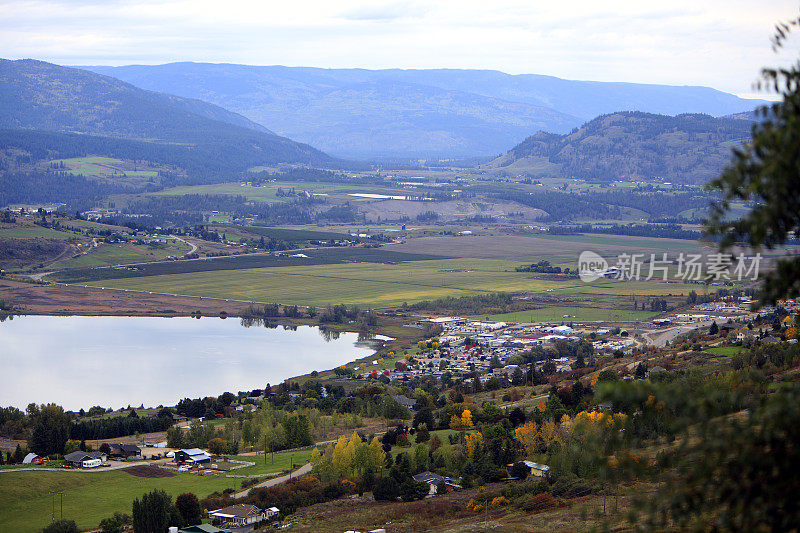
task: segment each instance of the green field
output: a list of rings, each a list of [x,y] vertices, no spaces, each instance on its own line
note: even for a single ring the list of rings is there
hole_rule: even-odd
[[[76,234],[69,231],[62,231],[36,226],[27,226],[23,227],[13,227],[0,229],[0,239],[36,239],[34,238],[65,240],[75,238]]]
[[[0,473],[0,531],[14,531],[19,532],[38,531],[51,521],[52,500],[48,491],[56,490],[63,491],[64,518],[75,520],[81,529],[95,528],[102,519],[117,511],[130,513],[132,501],[146,492],[155,489],[163,489],[174,497],[184,492],[192,492],[202,499],[213,492],[231,488],[241,490],[241,479],[180,473],[173,477],[152,479],[139,477],[118,470],[106,472],[78,472],[74,471],[56,472],[37,471]],[[256,462],[256,466],[236,470],[233,475],[258,475],[285,471],[288,467],[291,456],[296,464],[306,462],[310,454],[310,449],[299,452],[284,452],[275,454],[275,465],[268,458],[267,465],[263,464],[263,456],[238,456],[240,460]],[[55,513],[59,512],[58,501]]]
[[[52,265],[57,268],[78,268],[163,260],[169,256],[180,257],[189,252],[190,247],[181,241],[171,240],[163,246],[151,246],[146,244],[140,245],[132,243],[121,243],[101,245],[97,248],[90,248],[85,255],[66,259]]]
[[[243,196],[249,201],[268,202],[288,202],[293,201],[297,198],[287,196],[277,197],[278,187],[287,192],[293,188],[296,192],[307,191],[312,194],[316,193],[334,196],[339,200],[358,201],[362,199],[347,196],[348,193],[404,194],[403,190],[391,189],[377,185],[368,185],[341,183],[317,182],[296,182],[283,181],[267,183],[263,185],[248,185],[244,182],[231,182],[205,185],[183,186],[174,187],[147,194],[151,196],[180,196],[189,194]]]
[[[86,268],[58,272],[52,276],[52,280],[68,282],[81,282],[163,275],[224,271],[270,267],[356,263],[399,263],[403,261],[413,261],[441,258],[436,256],[387,251],[382,249],[353,247],[340,247],[338,248],[320,248],[304,251],[304,257],[294,257],[292,253],[278,255],[264,253],[222,257],[198,260],[156,262],[140,265],[134,269]]]
[[[492,315],[488,316],[490,320],[509,322],[535,322],[550,321],[555,322],[568,321],[599,321],[628,322],[648,320],[660,313],[656,312],[580,307],[548,307],[540,309]],[[569,314],[569,318],[563,317]]]
[[[740,347],[736,346],[725,346],[723,347],[714,347],[705,349],[704,352],[710,353],[722,357],[730,357],[735,355],[740,352],[745,351],[745,348]]]
[[[74,175],[97,176],[110,176],[115,175],[133,177],[156,177],[158,172],[150,170],[128,170],[121,168],[127,164],[120,160],[112,158],[92,156],[93,157],[84,157],[55,160],[56,163],[62,162],[67,168],[67,172]]]
[[[211,271],[96,281],[90,283],[97,286],[251,301],[320,306],[342,303],[374,307],[385,307],[450,296],[464,296],[496,291],[562,294],[572,296],[587,294],[599,297],[604,294],[613,295],[679,293],[686,286],[653,282],[628,282],[605,280],[596,286],[573,279],[553,280],[537,275],[513,271],[516,262],[486,259],[442,259],[409,261],[396,264],[372,263],[356,263],[258,268],[221,271]]]

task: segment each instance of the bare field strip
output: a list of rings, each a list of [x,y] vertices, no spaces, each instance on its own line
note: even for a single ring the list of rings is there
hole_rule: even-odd
[[[531,261],[545,259],[555,263],[568,263],[574,267],[581,252],[585,250],[594,251],[607,258],[614,257],[622,253],[692,253],[711,252],[711,248],[702,246],[695,241],[675,239],[661,239],[597,234],[560,236],[556,235],[520,236],[516,235],[444,237],[418,238],[399,245],[388,245],[384,249],[414,253],[434,253],[454,257],[474,257],[490,259],[512,259],[522,261]]]

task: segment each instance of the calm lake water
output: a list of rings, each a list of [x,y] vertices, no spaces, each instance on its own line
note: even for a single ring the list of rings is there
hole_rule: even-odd
[[[266,383],[277,384],[287,378],[318,370],[328,369],[370,354],[375,350],[359,342],[359,335],[355,333],[328,334],[316,327],[300,326],[295,331],[256,325],[244,328],[239,319],[201,318],[18,316],[0,323],[0,406],[14,405],[22,409],[31,402],[42,403],[54,402],[72,410],[98,405],[108,407],[173,405],[185,396],[193,398],[265,387]]]

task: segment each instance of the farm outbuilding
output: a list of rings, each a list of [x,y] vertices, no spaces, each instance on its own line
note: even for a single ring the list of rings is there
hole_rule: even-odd
[[[199,449],[187,449],[185,450],[178,450],[174,452],[174,461],[178,463],[190,463],[197,464],[210,462],[211,456],[206,451]]]

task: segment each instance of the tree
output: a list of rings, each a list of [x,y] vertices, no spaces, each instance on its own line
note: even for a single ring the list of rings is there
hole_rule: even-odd
[[[76,440],[72,439],[66,441],[64,446],[63,453],[67,454],[81,449],[81,441]]]
[[[71,520],[62,520],[64,519],[54,521],[43,529],[42,528],[42,533],[78,533],[78,529],[75,521]]]
[[[800,478],[793,473],[800,459],[800,449],[795,444],[800,441],[800,388],[796,386],[769,395],[762,407],[749,413],[745,419],[732,418],[714,419],[697,427],[702,432],[691,439],[686,438],[679,447],[659,460],[669,472],[682,472],[679,476],[668,475],[666,483],[655,496],[651,495],[640,504],[645,524],[638,524],[647,530],[662,529],[667,526],[678,530],[753,531],[786,531],[795,529],[800,521],[800,508],[795,501],[800,488]]]
[[[413,478],[409,477],[399,486],[399,494],[403,501],[409,502],[410,501],[420,500],[429,494],[430,487],[427,483],[414,481]]]
[[[201,506],[196,495],[192,493],[182,493],[176,499],[175,506],[183,519],[184,524],[187,526],[200,524],[203,518],[203,514]]]
[[[392,501],[396,500],[399,494],[399,487],[393,476],[385,476],[378,480],[373,490],[373,496],[376,501]]]
[[[800,61],[789,67],[777,69],[764,68],[758,88],[777,94],[782,100],[758,110],[761,120],[754,123],[752,130],[752,140],[741,149],[735,149],[732,163],[720,176],[709,184],[708,189],[721,193],[722,198],[714,204],[705,228],[707,235],[720,238],[719,249],[723,252],[729,250],[738,242],[743,241],[756,250],[763,248],[773,249],[782,245],[800,224],[800,188],[796,187],[800,180]],[[774,270],[762,276],[763,282],[760,303],[773,304],[779,299],[800,296],[800,258],[793,256],[778,260]],[[782,48],[790,33],[800,25],[800,18],[778,24],[772,40],[774,51]],[[739,219],[728,217],[735,202],[753,202],[755,206]]]
[[[286,441],[286,445],[291,448],[311,445],[314,441],[310,433],[308,417],[305,415],[288,416],[282,423],[285,431]]]
[[[135,533],[162,533],[166,531],[171,524],[172,512],[173,508],[171,498],[165,491],[157,489],[143,495],[141,499],[134,499],[132,506],[132,520]]]
[[[422,443],[428,441],[430,437],[430,433],[428,429],[427,424],[421,423],[416,432],[415,437],[417,443]]]
[[[717,321],[713,321],[709,329],[709,334],[711,335],[715,335],[719,333],[719,327],[716,322]]]
[[[209,452],[213,455],[221,455],[227,452],[228,447],[226,441],[218,437],[216,437],[208,441],[207,445]]]
[[[31,437],[29,441],[29,445],[32,451],[38,455],[45,456],[55,453],[64,453],[64,447],[69,437],[70,423],[70,417],[64,412],[63,408],[55,404],[49,404],[42,407],[35,416],[31,432]]]
[[[115,512],[113,516],[105,519],[101,520],[99,527],[103,533],[121,533],[125,530],[126,526],[131,524],[132,520],[130,516],[126,514]]]

